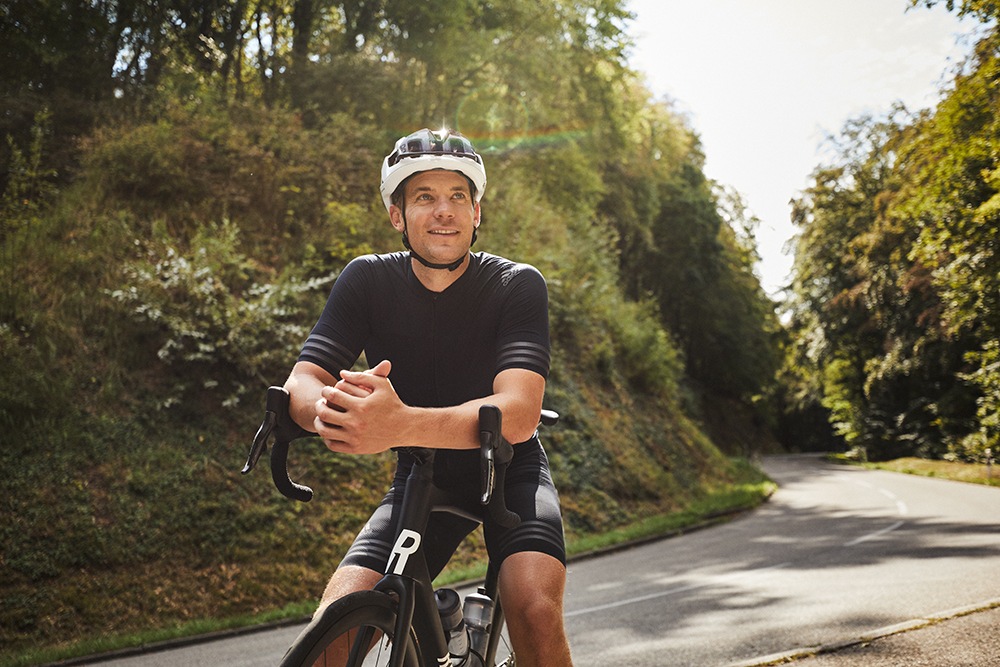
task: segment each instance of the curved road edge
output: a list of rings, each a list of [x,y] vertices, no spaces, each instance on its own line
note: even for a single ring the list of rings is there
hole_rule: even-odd
[[[878,629],[866,633],[855,638],[824,645],[798,648],[771,655],[760,656],[747,661],[732,663],[727,667],[770,667],[821,656],[834,655],[845,650],[867,645],[877,640],[928,628],[960,618],[983,612],[995,611],[1000,612],[1000,597],[979,603],[936,613]],[[949,641],[948,650],[954,652],[961,642],[957,641]],[[997,653],[1000,654],[1000,635],[994,634]],[[900,665],[912,664],[909,659],[901,657]],[[828,664],[837,664],[835,658]]]

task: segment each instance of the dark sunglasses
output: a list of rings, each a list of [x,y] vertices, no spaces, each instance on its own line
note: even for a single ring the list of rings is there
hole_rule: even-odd
[[[395,149],[388,157],[388,166],[394,166],[404,158],[425,155],[450,155],[472,159],[481,164],[482,159],[475,150],[470,141],[463,136],[449,135],[441,137],[428,130],[422,130],[400,140],[396,145]]]

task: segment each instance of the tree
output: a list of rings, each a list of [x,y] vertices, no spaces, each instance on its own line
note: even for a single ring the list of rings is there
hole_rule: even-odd
[[[944,0],[944,4],[949,11],[954,11],[957,4],[959,16],[971,15],[976,17],[983,23],[1000,18],[1000,4],[995,0],[958,0]],[[909,0],[911,7],[923,6],[929,8],[933,7],[941,3],[941,0]]]
[[[618,143],[629,146],[629,152],[607,150],[605,166],[609,191],[600,211],[618,229],[622,278],[628,294],[634,299],[653,298],[665,325],[682,345],[688,376],[715,395],[746,401],[770,383],[780,361],[776,334],[779,328],[772,301],[766,297],[752,268],[756,260],[752,232],[757,220],[747,212],[737,194],[715,186],[702,172],[703,158],[695,136],[666,116],[650,116],[647,133]]]
[[[972,70],[958,75],[953,88],[907,148],[906,187],[900,209],[920,232],[910,251],[910,259],[927,267],[927,283],[941,296],[937,313],[941,336],[962,351],[961,378],[979,389],[977,420],[979,426],[957,450],[964,456],[976,456],[988,447],[1000,446],[1000,406],[995,389],[1000,379],[996,342],[1000,336],[1000,250],[995,242],[1000,223],[1000,92],[994,84],[1000,75],[1000,33],[997,28],[977,45]]]
[[[879,456],[906,454],[971,457],[996,440],[997,404],[990,389],[998,383],[995,346],[1000,308],[1000,266],[993,240],[997,230],[997,93],[991,83],[998,77],[996,31],[978,45],[976,60],[934,111],[911,119],[900,107],[884,119],[862,118],[848,124],[839,138],[840,163],[816,170],[814,184],[795,205],[795,220],[802,230],[797,240],[793,308],[799,357],[811,360],[821,381],[805,383],[819,391],[841,436]]]

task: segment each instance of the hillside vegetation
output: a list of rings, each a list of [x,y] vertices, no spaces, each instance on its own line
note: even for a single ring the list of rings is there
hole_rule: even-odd
[[[265,471],[243,478],[238,473],[260,416],[265,387],[282,383],[339,270],[355,254],[400,248],[376,194],[380,159],[400,134],[443,122],[471,136],[485,153],[490,179],[478,248],[535,264],[545,274],[550,290],[554,366],[545,402],[565,416],[545,437],[572,536],[592,534],[686,507],[731,484],[741,473],[720,450],[744,452],[761,438],[742,427],[763,419],[751,399],[762,392],[780,360],[774,311],[753,275],[753,222],[703,175],[698,137],[666,104],[654,102],[627,64],[622,3],[353,3],[289,2],[187,3],[15,3],[3,23],[6,107],[0,305],[2,469],[0,516],[0,654],[179,624],[192,619],[246,616],[313,599],[386,486],[391,457],[335,457],[314,441],[293,449],[294,476],[317,488],[313,504],[294,504],[276,494]],[[714,443],[704,431],[703,408],[749,416],[717,430]]]

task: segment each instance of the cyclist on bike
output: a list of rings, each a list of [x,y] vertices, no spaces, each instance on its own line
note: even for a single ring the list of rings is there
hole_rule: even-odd
[[[532,267],[483,252],[470,252],[481,220],[480,202],[487,180],[482,158],[466,138],[454,132],[422,130],[400,139],[383,162],[380,190],[393,227],[401,233],[406,252],[357,257],[343,270],[286,383],[291,399],[291,414],[299,425],[318,434],[332,451],[363,454],[404,446],[436,448],[434,483],[453,494],[454,504],[479,512],[478,407],[489,402],[502,409],[504,437],[515,445],[506,485],[507,505],[524,519],[519,527],[508,530],[485,519],[484,534],[491,559],[500,564],[500,592],[518,665],[553,667],[572,664],[562,620],[566,559],[558,497],[536,432],[549,368],[547,290],[541,274]],[[397,471],[387,494],[327,584],[322,604],[376,585],[390,556],[393,522],[413,458],[399,451]],[[431,577],[435,577],[476,523],[452,514],[434,513],[424,536]],[[377,365],[365,372],[350,371],[362,352]]]

